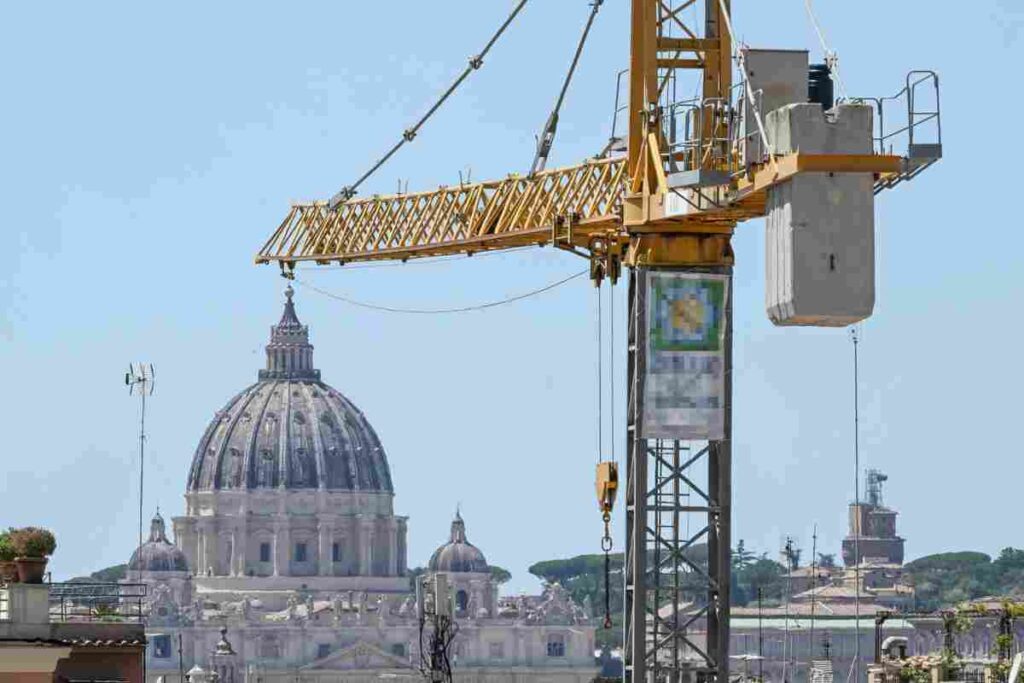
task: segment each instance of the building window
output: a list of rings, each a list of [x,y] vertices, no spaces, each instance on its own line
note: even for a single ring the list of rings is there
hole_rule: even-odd
[[[400,643],[396,643],[391,645],[391,653],[398,657],[406,657],[406,648],[404,644]]]
[[[265,636],[260,643],[260,658],[275,659],[280,657],[280,649],[278,641],[272,636]]]
[[[271,557],[271,548],[270,543],[266,542],[261,542],[259,548],[259,561],[265,563],[270,561]]]
[[[317,659],[322,659],[326,657],[330,654],[331,648],[330,644],[322,643],[318,644],[317,653]]]
[[[490,659],[504,659],[504,643],[500,642],[490,642],[489,645],[489,655]]]
[[[547,643],[547,657],[565,657],[565,639],[563,635],[557,634],[555,635],[549,635]]]
[[[156,635],[151,637],[153,645],[153,657],[160,659],[171,658],[171,640],[169,635]]]
[[[307,562],[307,544],[304,542],[295,543],[294,560],[297,562]]]
[[[467,609],[468,605],[468,596],[465,590],[459,590],[456,594],[456,607],[458,611],[463,612]]]
[[[342,559],[341,547],[339,543],[335,542],[332,546],[332,562],[340,562]]]

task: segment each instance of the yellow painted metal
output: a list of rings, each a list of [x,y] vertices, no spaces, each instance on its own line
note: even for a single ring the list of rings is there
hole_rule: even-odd
[[[294,204],[285,219],[257,255],[257,262],[339,262],[410,258],[479,251],[549,243],[560,217],[571,217],[574,225],[572,245],[586,250],[593,235],[617,229],[622,223],[618,215],[625,175],[625,162],[620,158],[587,161],[579,166],[548,170],[531,177],[511,176],[503,180],[443,187],[435,191],[375,197],[348,201],[332,212],[325,202]]]
[[[891,175],[901,171],[903,163],[902,157],[891,155],[861,154],[800,154],[794,153],[778,157],[773,164],[760,165],[736,183],[737,197],[752,192],[763,191],[800,173],[871,173],[880,177]]]
[[[666,215],[672,191],[666,175],[667,146],[659,119],[659,100],[671,73],[678,68],[700,69],[704,101],[730,102],[732,45],[722,12],[729,0],[706,0],[704,27],[688,26],[682,15],[696,0],[681,3],[671,10],[663,0],[633,0],[631,5],[629,101],[627,115],[627,152],[625,157],[596,159],[566,168],[547,170],[531,177],[511,175],[503,180],[450,186],[431,191],[351,199],[332,211],[325,202],[296,203],[256,256],[257,263],[278,262],[288,274],[298,262],[331,263],[406,259],[550,244],[590,257],[593,278],[617,277],[622,265],[707,266],[733,264],[729,240],[737,223],[765,215],[767,190],[799,173],[870,172],[878,178],[901,172],[901,157],[880,155],[786,155],[733,176],[728,185],[702,191],[714,201],[702,199],[684,215]],[[725,112],[702,117],[704,148],[672,153],[677,161],[687,161],[687,167],[726,172],[735,164],[737,150],[722,148],[727,122]]]
[[[513,175],[503,180],[445,187],[434,191],[374,197],[348,201],[334,212],[324,202],[296,203],[256,257],[257,263],[278,262],[289,268],[299,262],[344,263],[357,261],[396,260],[550,244],[575,249],[602,258],[624,256],[628,265],[729,265],[732,257],[728,242],[736,223],[765,215],[767,189],[800,173],[845,172],[871,173],[880,178],[899,171],[903,160],[895,155],[788,155],[754,169],[724,189],[719,206],[676,217],[665,217],[666,192],[649,192],[651,186],[662,187],[666,182],[663,168],[654,162],[659,156],[657,135],[650,134],[643,150],[644,172],[630,183],[624,157],[589,161],[575,167],[547,170],[531,178]],[[615,265],[595,265],[595,274],[612,274]]]
[[[600,510],[605,515],[609,515],[613,510],[618,488],[618,474],[617,463],[610,461],[604,461],[597,464],[596,471],[596,492]]]

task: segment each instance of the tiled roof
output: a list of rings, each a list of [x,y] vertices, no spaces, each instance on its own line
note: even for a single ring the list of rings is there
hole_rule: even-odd
[[[45,645],[71,647],[113,648],[124,647],[142,647],[146,645],[146,639],[100,639],[78,638],[65,638],[45,639],[38,638],[28,640],[20,641],[34,644]]]

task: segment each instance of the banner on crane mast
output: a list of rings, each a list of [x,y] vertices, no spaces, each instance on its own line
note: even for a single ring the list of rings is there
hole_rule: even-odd
[[[726,275],[651,270],[647,272],[646,291],[646,371],[644,375],[642,438],[693,440],[715,440],[724,438],[725,396],[725,346],[726,306],[729,282]]]

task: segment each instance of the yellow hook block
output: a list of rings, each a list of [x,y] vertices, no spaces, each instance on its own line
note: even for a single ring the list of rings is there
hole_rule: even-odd
[[[610,461],[599,462],[596,469],[596,490],[599,506],[604,516],[610,516],[613,509],[618,487],[618,478],[617,463]]]

